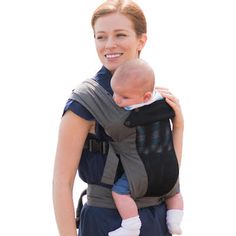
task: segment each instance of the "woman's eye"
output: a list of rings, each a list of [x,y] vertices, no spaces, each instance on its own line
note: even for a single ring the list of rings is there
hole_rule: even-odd
[[[117,37],[126,37],[126,35],[124,34],[117,34]]]
[[[99,35],[101,36],[96,36],[97,41],[98,40],[101,40],[105,38],[106,37]]]

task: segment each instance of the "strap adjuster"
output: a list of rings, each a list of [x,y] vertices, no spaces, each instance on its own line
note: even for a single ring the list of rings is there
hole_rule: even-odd
[[[79,229],[80,219],[81,209],[82,211],[83,205],[83,195],[84,197],[87,193],[87,189],[85,189],[81,194],[79,200],[78,199],[78,204],[76,210],[76,220],[75,218],[76,222],[76,228]]]
[[[90,152],[100,153],[104,155],[108,153],[109,145],[107,141],[102,141],[94,139],[87,139],[84,145],[84,149],[88,150]]]

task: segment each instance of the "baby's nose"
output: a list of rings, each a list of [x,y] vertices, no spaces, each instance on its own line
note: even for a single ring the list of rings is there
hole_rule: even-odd
[[[116,95],[113,95],[113,98],[116,104],[119,105],[121,101],[120,97]]]

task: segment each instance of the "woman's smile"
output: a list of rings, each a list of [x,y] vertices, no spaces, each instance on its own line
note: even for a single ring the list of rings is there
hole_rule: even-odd
[[[122,14],[118,13],[114,13],[98,18],[94,26],[94,35],[96,48],[99,58],[101,62],[106,68],[112,72],[117,68],[124,62],[131,59],[137,58],[139,52],[145,44],[145,39],[136,35],[132,21],[126,16]]]
[[[108,59],[115,59],[121,56],[123,54],[121,53],[108,53],[110,54],[105,54],[105,57]]]

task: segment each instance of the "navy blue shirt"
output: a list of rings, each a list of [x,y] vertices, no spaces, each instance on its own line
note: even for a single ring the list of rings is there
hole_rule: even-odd
[[[100,181],[102,177],[104,166],[105,166],[106,156],[102,154],[98,153],[92,153],[87,150],[83,150],[81,157],[79,168],[79,175],[81,179],[85,182],[89,184],[94,184],[103,185]],[[68,99],[64,109],[63,114],[69,110],[81,117],[87,120],[95,120],[95,134],[90,134],[87,136],[101,140],[106,140],[108,141],[112,139],[105,132],[103,128],[96,120],[92,114],[82,105],[77,101],[70,99]],[[108,92],[113,96],[113,92],[110,85],[110,82],[112,75],[109,70],[104,67],[102,67],[92,79],[96,81]]]

